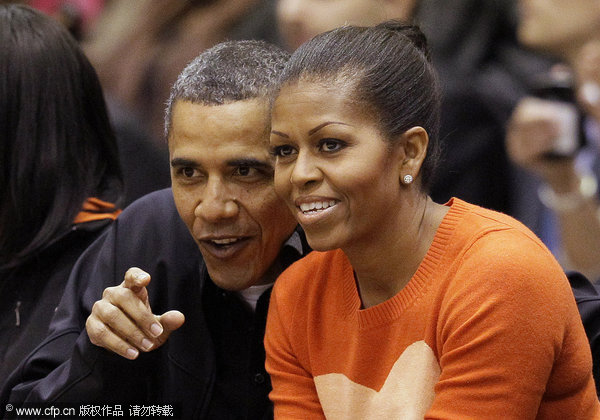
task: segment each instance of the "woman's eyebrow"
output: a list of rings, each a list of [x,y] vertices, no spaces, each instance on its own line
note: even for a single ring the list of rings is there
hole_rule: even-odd
[[[326,126],[333,124],[337,124],[349,126],[350,124],[345,123],[337,121],[328,121],[323,123],[322,123],[308,131],[308,135],[311,135],[315,133]]]
[[[335,124],[350,126],[350,124],[345,123],[337,121],[327,121],[313,128],[308,131],[308,135],[311,135],[328,125]],[[286,134],[272,129],[271,133],[285,138],[289,138],[290,137]]]
[[[271,134],[274,134],[285,138],[289,138],[290,137],[286,134],[275,130],[273,130],[272,129]]]

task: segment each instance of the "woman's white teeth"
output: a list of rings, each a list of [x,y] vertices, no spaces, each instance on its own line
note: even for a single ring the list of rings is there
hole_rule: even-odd
[[[300,209],[304,212],[306,212],[318,210],[322,210],[326,209],[335,205],[335,201],[333,200],[329,200],[331,201],[325,201],[309,203],[304,203],[300,204]]]
[[[239,240],[236,238],[226,238],[224,239],[216,239],[211,242],[213,242],[218,245],[225,245],[233,243]]]

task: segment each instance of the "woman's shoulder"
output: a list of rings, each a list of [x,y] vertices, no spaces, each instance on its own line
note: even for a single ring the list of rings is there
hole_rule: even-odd
[[[545,246],[542,242],[531,230],[518,220],[511,216],[497,211],[488,209],[472,204],[454,198],[451,205],[450,217],[455,233],[455,239],[461,238],[464,242],[473,244],[488,240],[492,243],[500,236],[508,236],[510,240],[517,248],[525,245],[526,247],[531,246],[545,253],[547,251]]]
[[[445,258],[448,266],[453,266],[456,273],[461,275],[465,286],[470,288],[479,282],[478,288],[499,290],[505,290],[514,287],[521,289],[529,287],[540,290],[559,288],[562,294],[567,283],[563,271],[558,262],[539,238],[519,221],[507,215],[463,202],[458,204],[464,211],[456,225],[452,237],[447,246]],[[540,279],[544,279],[544,286],[540,285]]]

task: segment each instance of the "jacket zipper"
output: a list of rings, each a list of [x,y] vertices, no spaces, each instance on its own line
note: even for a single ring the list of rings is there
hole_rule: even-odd
[[[20,315],[20,310],[21,302],[20,300],[16,302],[16,305],[14,310],[15,312],[15,325],[16,327],[20,327],[21,322]]]

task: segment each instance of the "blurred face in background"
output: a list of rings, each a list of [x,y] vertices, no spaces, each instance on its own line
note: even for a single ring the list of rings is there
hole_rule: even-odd
[[[518,35],[520,42],[529,47],[552,54],[558,57],[567,57],[573,53],[585,43],[594,37],[600,35],[600,0],[519,0],[519,20]]]
[[[307,40],[318,34],[346,24],[370,26],[389,19],[396,19],[407,20],[411,18],[416,0],[277,0],[277,25],[284,44],[291,52]]]

